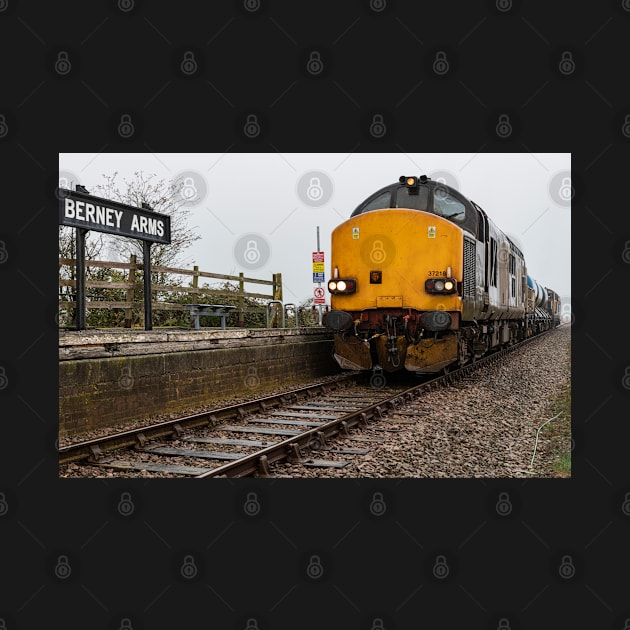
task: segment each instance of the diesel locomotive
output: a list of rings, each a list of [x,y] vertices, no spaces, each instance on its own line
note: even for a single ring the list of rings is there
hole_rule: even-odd
[[[378,190],[359,205],[347,220],[332,231],[330,278],[331,310],[323,322],[334,334],[334,357],[342,369],[365,370],[379,368],[388,372],[404,370],[420,373],[434,373],[474,361],[492,350],[504,347],[559,325],[561,304],[558,295],[529,276],[522,251],[492,222],[483,209],[451,187],[424,176],[401,176],[398,182]]]

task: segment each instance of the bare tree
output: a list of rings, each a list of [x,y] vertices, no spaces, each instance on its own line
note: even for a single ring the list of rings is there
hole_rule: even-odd
[[[146,203],[153,211],[171,216],[171,244],[154,243],[151,248],[151,264],[159,266],[175,266],[181,262],[182,254],[197,240],[201,238],[189,224],[190,211],[180,193],[183,182],[175,182],[157,178],[156,174],[147,174],[141,171],[134,173],[134,179],[130,180],[122,178],[122,184],[118,180],[118,172],[103,176],[105,183],[93,187],[91,194],[141,208]],[[138,255],[138,259],[142,260],[143,246],[140,240],[126,238],[112,237],[108,239],[108,247],[114,251],[125,261],[133,254]]]

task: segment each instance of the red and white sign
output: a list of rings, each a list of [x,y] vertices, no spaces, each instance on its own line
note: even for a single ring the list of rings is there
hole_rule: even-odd
[[[318,287],[314,289],[314,304],[325,304],[325,291],[322,287]]]
[[[312,255],[312,262],[315,263],[317,262],[322,263],[324,262],[324,252],[313,252]]]

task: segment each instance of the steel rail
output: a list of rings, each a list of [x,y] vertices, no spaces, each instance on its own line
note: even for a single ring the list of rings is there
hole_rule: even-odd
[[[239,459],[219,466],[195,477],[200,479],[218,477],[242,477],[257,474],[261,476],[271,476],[270,465],[286,459],[298,463],[307,459],[302,454],[302,448],[321,448],[326,446],[327,439],[342,433],[347,435],[349,429],[359,424],[367,425],[377,414],[381,418],[384,411],[405,401],[411,401],[426,389],[438,388],[444,384],[450,384],[497,361],[535,339],[539,339],[549,331],[545,331],[506,348],[492,353],[462,367],[406,389],[382,400],[308,430],[297,436],[293,436]]]
[[[83,459],[98,461],[106,452],[126,448],[145,445],[148,440],[163,438],[182,433],[184,429],[190,429],[206,425],[213,426],[224,420],[232,418],[241,418],[253,411],[259,411],[279,406],[302,396],[308,396],[309,392],[326,391],[338,388],[342,384],[356,380],[366,375],[353,373],[332,381],[326,381],[253,400],[195,414],[125,431],[112,435],[100,437],[59,448],[59,465]]]

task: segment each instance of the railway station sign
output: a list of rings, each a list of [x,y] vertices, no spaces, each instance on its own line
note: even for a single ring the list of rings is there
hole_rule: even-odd
[[[171,228],[169,216],[133,206],[97,197],[78,191],[59,189],[59,224],[82,229],[95,231],[157,243],[167,244],[171,243]]]

